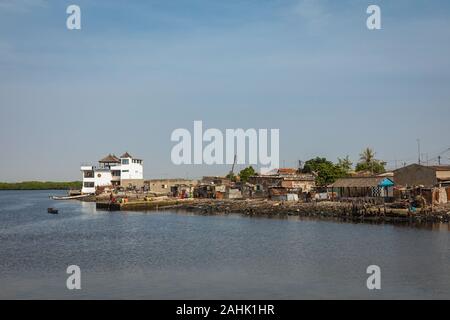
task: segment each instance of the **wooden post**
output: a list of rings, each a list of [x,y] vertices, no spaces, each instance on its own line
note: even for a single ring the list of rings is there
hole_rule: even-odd
[[[433,208],[435,196],[435,190],[437,189],[433,188],[432,187],[431,198],[431,213],[433,213]]]

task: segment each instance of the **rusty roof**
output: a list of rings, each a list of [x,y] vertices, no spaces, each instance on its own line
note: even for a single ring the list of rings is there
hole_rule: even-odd
[[[298,173],[298,169],[290,168],[279,168],[277,172],[277,173],[282,175],[284,174],[288,175],[292,175]]]

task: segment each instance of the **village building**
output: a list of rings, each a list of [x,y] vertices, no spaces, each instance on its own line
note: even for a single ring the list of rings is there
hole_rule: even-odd
[[[450,198],[450,165],[432,166],[425,166],[417,164],[413,164],[394,171],[394,179],[396,186],[397,197],[404,199],[413,199],[421,196],[426,204],[446,204]]]
[[[194,189],[194,197],[197,198],[227,199],[239,199],[243,198],[243,187],[247,187],[249,184],[244,184],[240,182],[234,182],[227,177],[209,176],[204,176],[198,185]]]
[[[428,188],[437,187],[450,187],[450,165],[442,166],[425,166],[417,164],[413,164],[408,166],[398,169],[394,171],[394,179],[396,186],[406,187],[406,188],[419,186]]]
[[[249,178],[248,182],[255,186],[255,196],[270,196],[270,189],[275,188],[279,188],[273,192],[288,194],[297,194],[297,195],[309,193],[316,187],[315,181],[316,177],[312,174],[308,174],[300,173],[298,169],[286,168],[282,168],[271,171],[264,175],[253,176]],[[282,192],[280,188],[284,189]]]
[[[328,186],[328,189],[331,194],[333,199],[352,198],[394,198],[394,183],[390,178],[382,176],[374,176],[370,177],[362,176],[351,177],[341,178],[337,180],[332,184]]]
[[[111,189],[120,187],[127,188],[139,188],[143,186],[143,161],[140,159],[134,158],[127,152],[120,157],[110,154],[99,161],[97,166],[91,165],[82,165],[81,169],[83,177],[82,184],[82,188],[81,192],[84,194],[94,194],[100,188],[111,188]]]
[[[171,179],[152,179],[144,181],[144,185],[147,191],[157,193],[166,194],[177,197],[180,197],[185,194],[192,193],[194,187],[198,184],[198,180],[184,179],[180,179],[175,178]]]
[[[201,180],[201,184],[212,185],[222,185],[231,186],[233,181],[226,177],[214,176],[203,176]]]
[[[270,187],[268,192],[269,194],[269,199],[276,201],[297,201],[299,200],[299,196],[298,189],[293,189],[282,187]]]

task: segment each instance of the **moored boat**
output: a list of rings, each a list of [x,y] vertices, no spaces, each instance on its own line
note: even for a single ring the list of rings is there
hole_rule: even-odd
[[[91,195],[85,194],[84,195],[68,196],[51,196],[50,198],[54,200],[72,200],[84,198],[89,196]]]
[[[48,208],[48,213],[51,214],[58,214],[59,211],[56,209],[52,208]]]

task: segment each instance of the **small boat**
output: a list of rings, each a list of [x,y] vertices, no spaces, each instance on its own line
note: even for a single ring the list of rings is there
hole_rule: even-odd
[[[72,200],[84,198],[89,196],[91,195],[83,194],[85,195],[68,196],[51,196],[50,198],[53,200]]]
[[[51,214],[58,214],[58,210],[53,208],[48,208],[48,213]]]

